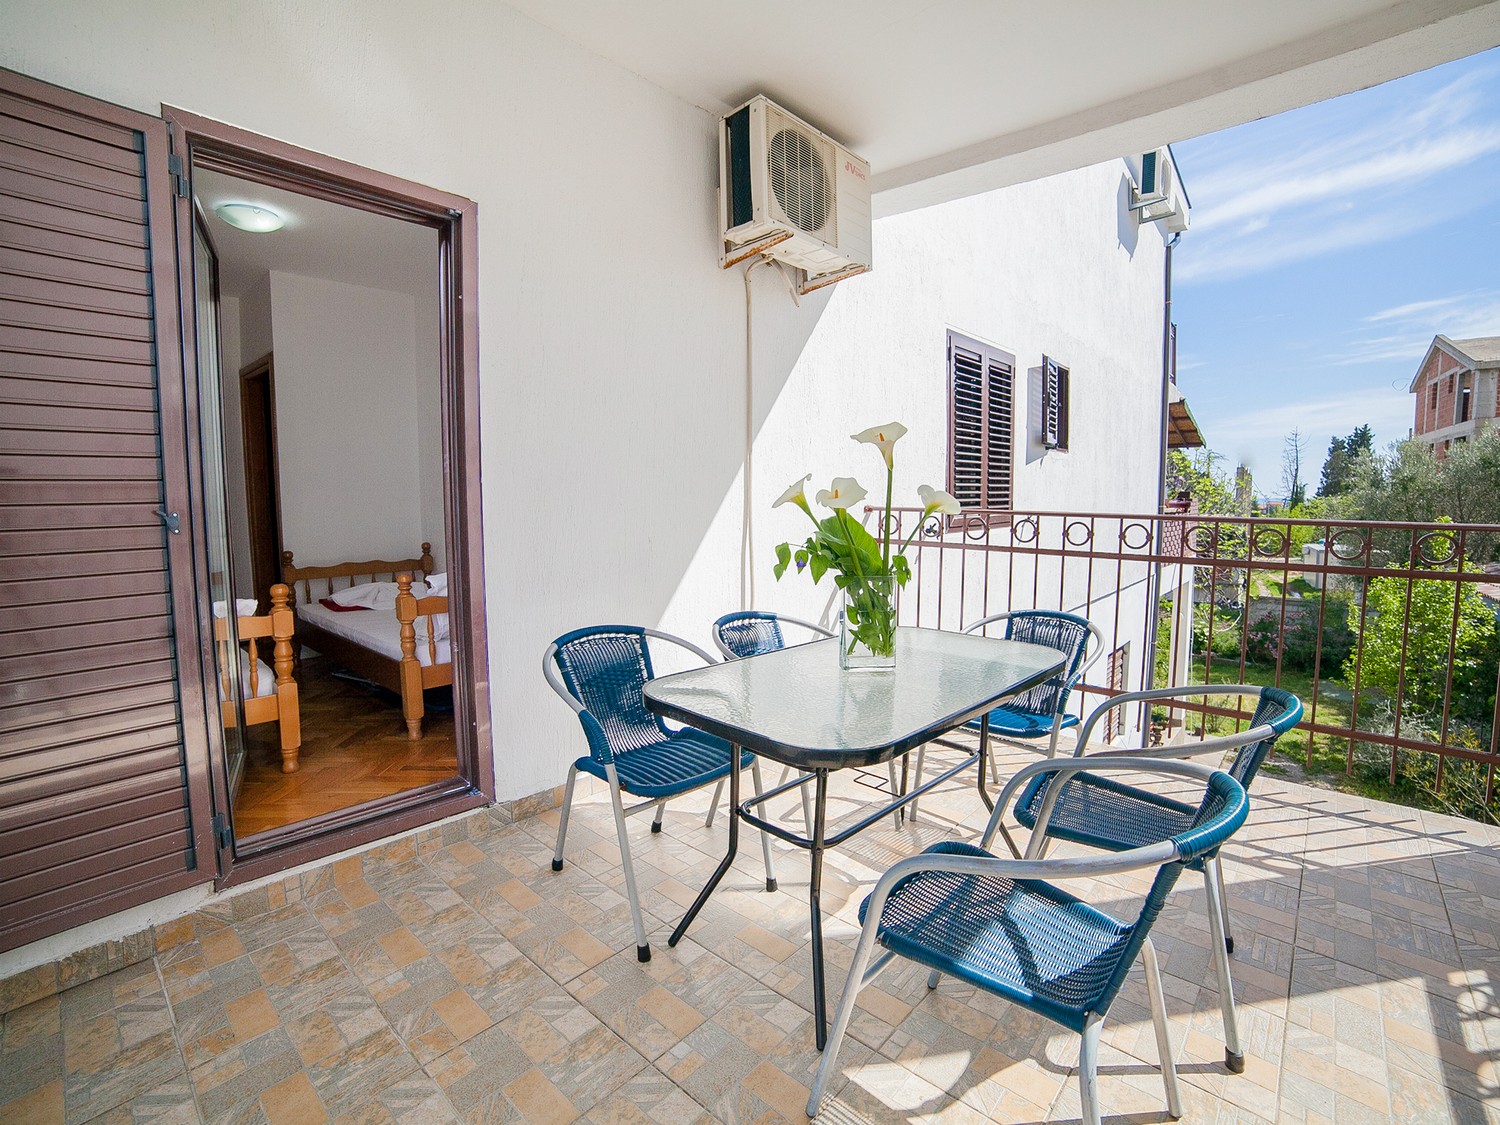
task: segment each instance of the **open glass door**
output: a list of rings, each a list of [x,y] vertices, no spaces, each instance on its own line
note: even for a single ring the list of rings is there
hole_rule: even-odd
[[[215,664],[231,801],[244,775],[245,752],[240,645],[237,627],[238,612],[230,546],[224,473],[217,256],[199,215],[193,223],[193,270],[198,393],[204,490],[205,527],[214,631]],[[253,615],[259,609],[247,603],[243,608]]]

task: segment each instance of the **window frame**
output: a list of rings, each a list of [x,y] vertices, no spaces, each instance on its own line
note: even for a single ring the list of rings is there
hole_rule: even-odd
[[[980,519],[989,527],[1010,525],[1014,508],[1015,441],[1015,390],[1016,358],[1014,354],[951,329],[946,336],[945,372],[948,424],[948,445],[946,457],[946,490],[960,500],[962,511],[948,518],[949,529],[965,527]],[[959,427],[966,419],[961,411],[956,383],[957,371],[955,360],[959,351],[971,353],[978,361],[980,373],[978,416],[969,418],[969,427],[977,427],[978,463],[978,503],[967,503],[959,491],[969,492],[973,490],[959,484],[960,467],[958,455],[960,440]],[[992,434],[991,394],[997,383],[1003,383],[1009,401],[1005,408],[1003,447],[999,436]],[[1003,449],[1003,483],[993,479],[991,458]],[[994,503],[993,489],[998,482],[1004,490],[1003,504]]]

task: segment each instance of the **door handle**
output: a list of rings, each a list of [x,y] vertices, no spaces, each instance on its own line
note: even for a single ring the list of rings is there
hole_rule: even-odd
[[[155,511],[162,521],[164,525],[170,533],[175,535],[180,533],[180,519],[178,513],[174,512],[169,513],[164,508],[158,507]]]

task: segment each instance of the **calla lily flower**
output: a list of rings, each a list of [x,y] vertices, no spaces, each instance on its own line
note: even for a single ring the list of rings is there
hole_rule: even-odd
[[[939,513],[951,515],[959,514],[961,510],[960,502],[948,492],[923,484],[916,489],[924,507],[923,520],[934,514]]]
[[[865,499],[867,492],[854,478],[842,477],[834,477],[830,487],[819,491],[816,498],[819,504],[836,510],[847,509]]]
[[[873,427],[851,436],[854,440],[875,445],[879,448],[889,470],[893,465],[893,449],[895,442],[907,433],[907,428],[898,421],[886,425]]]
[[[799,480],[792,483],[772,505],[773,508],[789,503],[793,503],[811,516],[810,510],[805,493],[805,483],[812,478],[810,473]]]

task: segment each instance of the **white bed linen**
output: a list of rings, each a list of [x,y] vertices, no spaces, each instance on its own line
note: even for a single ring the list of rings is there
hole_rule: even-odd
[[[401,660],[400,625],[393,610],[368,610],[337,612],[315,602],[295,607],[299,618],[328,632],[397,661]],[[416,655],[420,665],[445,664],[452,662],[450,643],[443,630],[438,629],[437,657],[435,661],[430,657],[425,616],[416,619]]]
[[[276,690],[276,683],[274,671],[263,661],[257,660],[259,671],[255,686],[254,698],[273,696]],[[242,653],[240,661],[240,677],[242,688],[242,698],[251,698],[251,670],[247,654]],[[219,693],[221,702],[227,699],[221,678]]]

